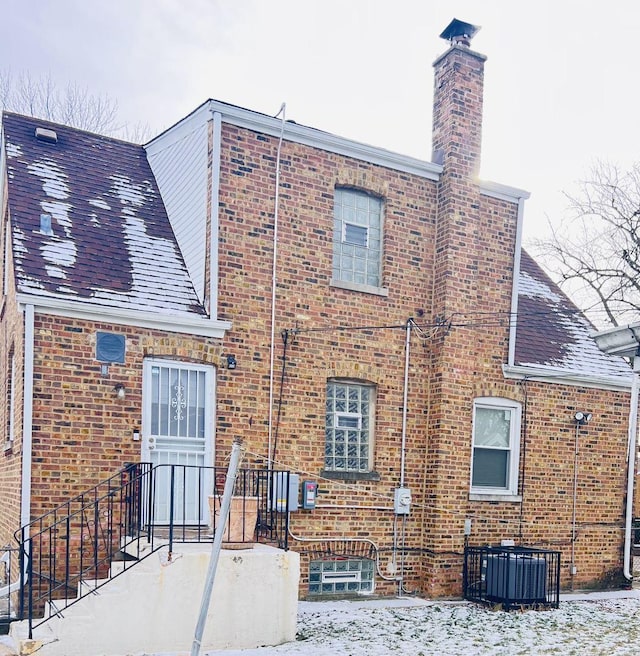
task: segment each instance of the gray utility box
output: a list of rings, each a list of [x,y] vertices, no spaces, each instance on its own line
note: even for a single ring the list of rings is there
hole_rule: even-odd
[[[486,585],[486,596],[489,601],[532,604],[545,602],[546,598],[547,563],[545,557],[518,553],[504,553],[502,554],[487,554],[485,579]]]

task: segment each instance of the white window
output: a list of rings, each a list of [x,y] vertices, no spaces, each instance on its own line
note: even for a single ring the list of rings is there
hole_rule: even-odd
[[[333,252],[333,279],[335,280],[373,287],[381,287],[382,200],[364,192],[338,187],[335,191]]]
[[[325,469],[330,471],[347,472],[369,472],[372,468],[374,394],[375,388],[371,385],[358,382],[334,380],[327,383],[325,445]]]
[[[474,400],[473,429],[473,449],[471,473],[471,493],[488,494],[518,495],[518,477],[521,407],[519,403],[508,399],[485,397]]]
[[[373,592],[374,578],[374,561],[370,559],[359,559],[333,558],[331,559],[311,561],[309,573],[309,594],[314,595],[368,594]]]

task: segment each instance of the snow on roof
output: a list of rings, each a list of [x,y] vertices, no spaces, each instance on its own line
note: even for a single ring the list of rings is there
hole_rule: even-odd
[[[4,113],[3,122],[8,174],[8,198],[13,230],[13,246],[18,292],[79,300],[90,305],[175,314],[206,315],[197,297],[171,227],[153,175],[141,146],[16,114]],[[56,144],[39,140],[35,136],[36,126],[54,129],[57,135]],[[41,229],[42,214],[51,216],[51,231]]]
[[[605,355],[598,347],[590,335],[595,328],[552,280],[542,270],[526,251],[522,251],[519,284],[515,365],[531,366],[556,372],[577,373],[596,376],[629,377],[630,369],[621,358]]]

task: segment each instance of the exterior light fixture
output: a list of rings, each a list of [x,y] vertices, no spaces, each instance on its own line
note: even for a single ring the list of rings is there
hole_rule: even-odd
[[[231,370],[236,369],[237,365],[237,362],[235,356],[231,355],[227,355],[226,358],[227,369]]]
[[[126,394],[126,390],[125,386],[121,383],[117,383],[114,387],[114,389],[116,396],[119,400],[123,400],[125,398]]]
[[[588,412],[583,412],[579,411],[575,413],[574,418],[578,425],[584,425],[590,421],[592,417],[592,414]]]

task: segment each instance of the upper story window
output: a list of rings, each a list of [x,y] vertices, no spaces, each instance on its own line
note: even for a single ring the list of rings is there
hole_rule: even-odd
[[[518,402],[502,398],[484,397],[474,400],[473,429],[473,449],[471,473],[471,492],[478,494],[517,495],[520,436],[521,406]]]
[[[373,385],[352,381],[334,380],[327,383],[325,445],[325,471],[363,473],[372,471],[373,426],[375,389]]]
[[[335,192],[334,213],[333,252],[333,271],[332,275],[334,280],[372,288],[381,288],[382,233],[382,200],[365,192],[347,188],[336,188]]]

